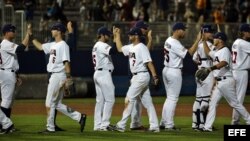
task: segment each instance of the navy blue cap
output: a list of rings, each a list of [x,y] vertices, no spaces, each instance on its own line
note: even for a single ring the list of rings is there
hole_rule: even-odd
[[[239,30],[242,32],[250,32],[250,24],[247,24],[245,23],[241,25]]]
[[[179,22],[178,22],[174,24],[172,28],[173,31],[181,29],[181,30],[185,30],[186,28],[186,27],[183,23]]]
[[[16,28],[14,25],[10,24],[5,24],[2,29],[2,33],[5,34],[7,32],[15,32]]]
[[[128,33],[128,35],[135,35],[142,36],[142,34],[141,29],[137,27],[133,27]]]
[[[56,30],[60,31],[64,33],[66,32],[66,28],[64,24],[60,23],[55,23],[51,28],[51,30]]]
[[[208,33],[213,33],[213,29],[211,25],[207,24],[203,25],[202,28],[203,32]]]
[[[136,22],[135,27],[140,28],[147,29],[148,27],[148,23],[147,25],[144,21],[140,20],[141,21]]]
[[[216,39],[220,39],[224,41],[225,43],[227,39],[227,38],[226,34],[222,32],[218,32],[216,33],[215,33],[213,37]]]
[[[97,34],[99,35],[103,34],[104,35],[112,36],[110,35],[114,34],[105,27],[104,26],[100,27],[97,31]]]

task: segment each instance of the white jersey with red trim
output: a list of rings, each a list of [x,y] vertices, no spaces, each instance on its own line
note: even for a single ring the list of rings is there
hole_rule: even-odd
[[[95,70],[100,69],[109,70],[113,71],[114,68],[112,60],[111,55],[109,55],[110,50],[112,47],[106,43],[99,41],[94,45],[92,52],[92,58]]]
[[[236,39],[232,46],[232,69],[235,70],[243,70],[250,69],[250,42],[246,41],[242,39]]]
[[[174,37],[170,37],[165,41],[164,48],[164,55],[165,53],[164,58],[165,56],[164,64],[166,67],[175,68],[182,68],[183,66],[183,59],[184,59],[186,55],[188,50],[176,39],[172,38]]]
[[[228,65],[219,69],[217,69],[213,70],[213,73],[214,77],[231,76],[232,76],[232,72],[231,70],[232,64],[231,60],[231,55],[230,50],[226,47],[224,47],[218,50],[212,51],[209,52],[210,57],[213,59],[213,65],[216,65],[222,61],[224,61],[228,63]]]
[[[62,40],[63,41],[57,42],[46,43],[42,45],[43,51],[44,49],[45,54],[50,54],[48,66],[47,64],[47,71],[50,72],[64,72],[65,67],[63,62],[65,61],[69,61],[70,63],[69,47],[66,42]]]
[[[17,58],[16,51],[18,45],[5,39],[1,42],[0,49],[0,68],[8,69],[16,71],[19,69],[19,66]]]
[[[122,47],[122,51],[125,56],[129,56],[130,69],[132,73],[143,72],[148,71],[147,66],[146,67],[145,63],[150,62],[152,61],[148,48],[142,43],[141,43],[134,45],[132,44],[126,45]]]

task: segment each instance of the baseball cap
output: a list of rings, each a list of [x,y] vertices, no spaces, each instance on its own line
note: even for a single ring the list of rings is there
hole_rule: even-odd
[[[226,42],[227,38],[226,34],[222,32],[219,32],[215,33],[213,37],[216,39],[220,39],[225,42]]]
[[[128,33],[128,35],[135,35],[142,36],[142,34],[141,29],[137,27],[135,27],[131,28],[131,29]]]
[[[172,28],[173,31],[181,29],[181,30],[185,30],[186,28],[186,27],[183,23],[179,22],[178,22],[174,24]]]
[[[55,23],[51,28],[51,30],[56,30],[60,31],[64,33],[66,32],[66,27],[61,23]]]
[[[5,34],[7,32],[15,32],[16,28],[14,25],[10,24],[5,24],[2,29],[2,33]]]
[[[114,34],[105,27],[103,26],[99,28],[98,27],[97,34],[100,35],[101,34],[110,36],[110,35]]]
[[[211,25],[207,24],[203,25],[202,28],[203,32],[208,33],[212,33],[213,31],[213,29]]]
[[[250,24],[248,24],[244,23],[246,24],[241,24],[239,31],[240,30],[242,32],[250,32]]]
[[[148,27],[148,23],[147,25],[144,21],[140,20],[141,21],[136,22],[135,27],[140,28],[147,29]]]

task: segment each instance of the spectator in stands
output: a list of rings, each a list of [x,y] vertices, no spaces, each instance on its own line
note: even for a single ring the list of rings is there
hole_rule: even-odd
[[[218,5],[213,13],[213,20],[215,24],[222,24],[224,21],[224,17],[223,12],[222,5]]]
[[[33,20],[34,10],[36,6],[36,1],[34,0],[23,0],[23,5],[25,9],[26,22],[27,21],[32,21]]]

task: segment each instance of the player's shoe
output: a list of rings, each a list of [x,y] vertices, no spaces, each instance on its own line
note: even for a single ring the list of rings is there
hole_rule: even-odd
[[[55,126],[55,131],[65,131],[65,130],[56,125]]]
[[[203,132],[212,132],[213,130],[211,129],[207,129],[203,127],[204,128],[200,128],[200,131]]]
[[[151,132],[155,133],[160,132],[160,129],[158,128],[154,129],[149,129],[146,131]]]
[[[80,131],[83,132],[86,122],[87,115],[85,114],[81,114],[81,118],[79,122],[80,126]]]
[[[46,129],[42,131],[37,132],[40,134],[48,134],[55,133],[55,131],[51,131],[47,129]]]
[[[6,129],[1,129],[0,135],[1,134],[6,134],[15,132],[15,129],[13,123],[11,126]]]
[[[115,126],[114,129],[114,131],[123,132],[125,132],[125,129],[121,128],[117,126]]]
[[[180,128],[176,128],[175,126],[170,128],[165,128],[165,131],[180,131],[182,129]]]
[[[163,125],[161,125],[159,126],[160,130],[165,130],[165,126]]]
[[[143,126],[138,126],[140,127],[135,127],[129,129],[131,130],[135,130],[144,131],[148,128],[146,128]]]

